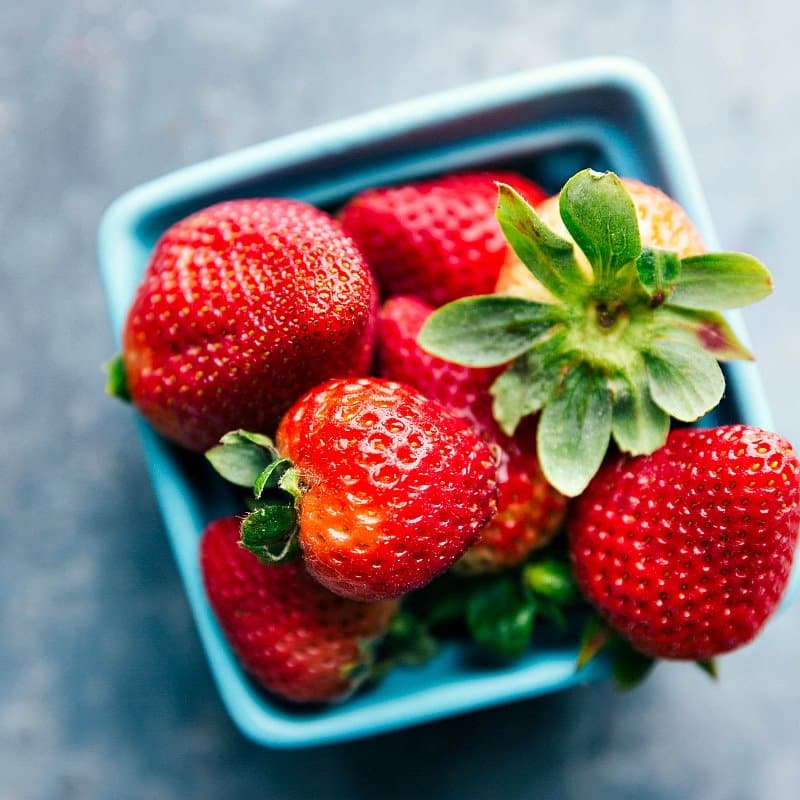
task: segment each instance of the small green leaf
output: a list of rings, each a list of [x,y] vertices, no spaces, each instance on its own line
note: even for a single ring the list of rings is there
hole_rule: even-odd
[[[515,580],[509,577],[505,577],[478,589],[470,598],[467,607],[467,622],[470,630],[476,641],[488,649],[506,658],[512,659],[521,655],[528,645],[531,637],[536,609],[535,602],[523,593]]]
[[[522,579],[525,586],[537,595],[553,601],[558,604],[566,604],[574,602],[581,597],[574,579],[572,569],[568,562],[552,559],[547,559],[526,565],[523,570]]]
[[[669,431],[670,423],[668,414],[655,404],[651,396],[645,364],[640,358],[638,365],[627,374],[621,372],[617,375],[614,385],[612,428],[612,435],[620,450],[633,455],[650,454],[665,443]]]
[[[644,356],[647,367],[651,395],[656,404],[673,417],[686,422],[695,421],[716,406],[722,398],[725,386],[724,377],[715,359],[704,350],[699,347],[679,341],[657,339],[650,344]]]
[[[414,593],[412,597],[415,612],[421,616],[429,627],[434,628],[454,621],[464,617],[469,599],[477,584],[475,578],[469,578],[448,572],[419,591]]]
[[[558,236],[543,223],[529,204],[510,186],[500,183],[497,215],[502,231],[513,250],[528,269],[553,296],[560,300],[569,301],[584,294],[589,282],[575,260],[573,245]]]
[[[611,396],[604,376],[583,362],[570,370],[554,392],[541,414],[537,432],[538,453],[541,466],[547,480],[562,493],[571,497],[580,494],[597,471],[605,455],[611,435],[612,419],[612,407]]]
[[[123,357],[121,353],[116,355],[104,365],[107,375],[106,392],[111,396],[129,403],[131,399]]]
[[[564,319],[564,310],[559,307],[518,298],[495,295],[487,295],[460,299],[442,307],[429,316],[421,330],[418,339],[420,346],[429,353],[447,360],[473,367],[487,367],[505,363],[523,353],[554,326]]]
[[[258,476],[253,484],[253,491],[256,498],[261,498],[263,492],[267,489],[281,488],[280,483],[287,471],[292,467],[292,463],[289,459],[279,458],[267,466]]]
[[[236,485],[251,488],[258,477],[269,464],[268,456],[262,448],[248,444],[239,445],[219,445],[207,451],[205,456],[214,468],[223,478]]]
[[[490,392],[494,398],[493,407],[493,415],[503,431],[508,435],[512,435],[523,417],[536,412],[541,409],[560,380],[567,356],[560,351],[567,331],[560,329],[517,358],[508,369],[499,376],[490,388]]]
[[[263,502],[243,519],[240,529],[240,544],[267,563],[278,563],[296,555],[299,551],[297,532],[297,518],[293,502],[289,497],[283,499],[276,496],[271,503]]]
[[[695,662],[708,676],[714,680],[718,680],[718,669],[716,660],[712,658],[707,660],[699,660]]]
[[[277,457],[273,441],[267,436],[259,433],[249,432],[241,429],[226,433],[220,440],[221,444],[253,444],[261,447],[269,451]]]
[[[439,652],[439,644],[425,623],[414,615],[406,611],[400,611],[392,618],[389,628],[380,648],[380,660],[390,659],[393,665],[418,666],[427,662]]]
[[[215,470],[224,478],[230,482],[243,487],[252,487],[263,473],[279,456],[271,440],[263,435],[240,430],[227,433],[220,439],[220,444],[206,451],[205,456]]]
[[[588,618],[583,629],[576,662],[576,671],[580,671],[611,643],[613,634],[607,624],[598,615],[594,614]]]
[[[720,312],[697,310],[667,305],[658,309],[656,313],[657,327],[661,338],[673,339],[678,337],[691,344],[698,345],[708,352],[718,361],[743,360],[753,360],[752,354],[740,341]]]
[[[682,259],[681,273],[669,301],[673,305],[702,309],[714,309],[721,310],[742,307],[758,301],[769,295],[773,287],[772,276],[764,265],[752,256],[740,253],[708,253]]]
[[[621,690],[629,690],[640,684],[647,676],[655,665],[654,659],[639,652],[626,642],[618,638],[614,644],[614,651],[612,665],[612,674],[616,687]]]
[[[243,519],[240,530],[242,544],[250,550],[274,543],[292,534],[297,524],[296,513],[292,502],[281,500],[263,505],[251,512]]]
[[[537,596],[536,600],[537,608],[537,614],[542,618],[551,622],[563,633],[567,633],[569,627],[567,617],[563,609],[562,605],[545,597]]]
[[[280,477],[278,487],[289,494],[297,503],[301,500],[303,492],[301,484],[300,471],[293,467],[283,473]]]
[[[646,248],[641,253],[635,262],[640,282],[654,302],[655,305],[663,303],[670,294],[681,270],[681,260],[675,252]]]
[[[637,258],[642,250],[637,214],[632,199],[618,177],[612,172],[601,173],[587,168],[573,176],[561,190],[559,203],[561,216],[568,230],[591,264],[595,272],[595,282],[606,285],[621,267]]]

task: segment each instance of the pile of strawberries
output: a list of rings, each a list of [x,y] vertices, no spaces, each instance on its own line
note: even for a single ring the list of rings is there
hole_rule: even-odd
[[[770,290],[769,274],[755,259],[739,254],[705,254],[701,238],[680,206],[654,187],[586,170],[551,198],[526,178],[512,173],[461,174],[409,185],[365,191],[349,201],[335,218],[298,200],[236,199],[200,211],[167,229],[156,247],[127,318],[121,355],[110,366],[110,390],[130,400],[160,434],[182,447],[205,454],[218,473],[244,490],[241,516],[213,521],[202,535],[200,557],[207,594],[221,627],[246,670],[272,693],[296,703],[337,701],[397,664],[418,663],[432,655],[441,636],[464,635],[507,659],[529,648],[534,625],[585,626],[578,664],[609,648],[620,684],[634,683],[657,658],[694,659],[711,671],[713,657],[750,641],[773,612],[787,584],[800,523],[800,466],[790,444],[775,434],[742,425],[670,429],[670,419],[692,422],[719,402],[725,384],[716,361],[750,357],[718,311],[757,300]]]

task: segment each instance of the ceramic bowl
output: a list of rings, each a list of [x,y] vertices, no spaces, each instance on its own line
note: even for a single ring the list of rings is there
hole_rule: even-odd
[[[115,201],[104,216],[99,233],[99,255],[114,333],[118,340],[125,315],[156,239],[172,223],[198,209],[224,199],[247,196],[293,196],[332,210],[358,191],[371,186],[416,179],[459,170],[507,167],[524,173],[554,192],[580,168],[608,169],[658,185],[684,206],[711,247],[718,245],[683,134],[664,90],[649,72],[635,62],[619,59],[595,59],[519,74],[433,95],[251,147],[168,175],[135,188]],[[290,708],[271,699],[244,675],[218,628],[204,593],[198,561],[198,538],[208,520],[238,510],[231,496],[197,456],[187,456],[165,442],[142,421],[141,436],[157,499],[206,653],[224,703],[238,727],[255,742],[278,747],[299,747],[352,739],[561,689],[606,675],[602,660],[576,676],[574,669],[575,642],[537,641],[518,663],[503,667],[479,666],[466,646],[451,645],[425,667],[397,670],[378,685],[335,707],[310,710]],[[753,364],[726,365],[728,388],[724,402],[714,414],[713,422],[743,421],[770,428],[771,424],[758,374]],[[739,316],[730,317],[740,336],[747,340]]]

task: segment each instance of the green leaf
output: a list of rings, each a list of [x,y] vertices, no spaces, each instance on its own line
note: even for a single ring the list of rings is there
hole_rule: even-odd
[[[106,391],[108,395],[127,402],[131,402],[131,396],[128,384],[124,361],[122,354],[117,354],[104,365],[107,374]]]
[[[660,331],[660,337],[669,339],[680,338],[691,344],[698,345],[708,352],[718,361],[743,360],[753,360],[752,354],[740,341],[723,316],[716,311],[697,310],[667,305],[658,309],[656,313],[656,329]]]
[[[224,478],[230,482],[243,487],[252,487],[268,467],[279,458],[271,439],[263,435],[239,430],[227,433],[220,439],[220,444],[206,451],[205,456],[217,472]]]
[[[488,649],[506,658],[512,659],[521,655],[528,645],[531,637],[536,609],[535,602],[523,593],[515,580],[508,576],[479,589],[470,597],[467,608],[467,624],[476,641]]]
[[[581,597],[574,579],[571,566],[568,562],[552,559],[545,559],[525,566],[522,575],[522,579],[525,586],[537,595],[553,601],[558,604],[568,604],[574,602]]]
[[[541,409],[558,383],[567,357],[561,350],[567,331],[560,329],[517,358],[495,381],[490,388],[490,392],[494,398],[493,407],[493,415],[503,431],[508,435],[512,435],[523,417],[536,412]]]
[[[716,660],[712,658],[713,659],[699,660],[695,662],[708,676],[714,680],[718,680],[718,669]]]
[[[263,492],[268,489],[281,488],[280,482],[287,471],[292,467],[292,463],[289,459],[279,458],[267,466],[258,476],[253,484],[253,491],[256,498],[261,498]]]
[[[583,629],[576,662],[576,671],[580,671],[611,643],[613,634],[607,624],[598,615],[594,614],[588,618]]]
[[[587,168],[573,176],[561,190],[559,203],[561,216],[568,230],[591,264],[595,272],[595,282],[606,285],[621,267],[637,258],[642,250],[637,214],[632,199],[618,177],[612,172],[601,173]]]
[[[589,281],[576,262],[572,243],[560,238],[543,223],[529,204],[510,186],[500,183],[497,215],[502,231],[513,250],[528,269],[553,296],[560,300],[567,301],[583,296]]]
[[[656,305],[663,303],[670,294],[681,270],[681,260],[675,252],[646,248],[641,253],[636,261],[636,268],[640,282]]]
[[[653,402],[650,391],[647,370],[643,361],[639,359],[639,364],[627,374],[620,372],[616,377],[614,388],[612,430],[613,437],[621,451],[634,455],[649,454],[665,443],[669,431],[670,423],[668,414]]]
[[[406,611],[399,611],[392,619],[386,635],[381,645],[380,658],[390,660],[392,665],[418,666],[427,662],[439,652],[439,644],[425,623],[414,615]]]
[[[656,340],[650,344],[644,356],[647,367],[651,395],[656,404],[673,417],[686,422],[695,421],[716,406],[722,397],[725,386],[724,377],[715,359],[704,350],[699,347],[679,341]]]
[[[615,641],[612,665],[612,674],[616,687],[621,690],[629,690],[637,686],[644,680],[655,665],[654,659],[637,651],[628,643],[619,638]]]
[[[764,265],[752,256],[740,253],[708,253],[683,259],[681,273],[670,298],[670,304],[692,308],[720,310],[743,307],[762,299],[771,293],[773,286],[772,276]]]
[[[297,517],[293,501],[289,498],[275,497],[271,503],[263,502],[243,519],[240,530],[240,544],[267,563],[278,563],[296,555],[300,551],[297,539]]]
[[[429,353],[447,360],[473,367],[487,367],[505,363],[525,352],[541,337],[565,318],[564,310],[557,306],[539,303],[519,298],[494,295],[461,298],[431,313],[421,330],[418,339],[420,346]]]
[[[562,605],[545,597],[537,596],[536,601],[537,614],[541,618],[553,623],[562,633],[567,633],[569,629],[568,619],[563,609]]]
[[[297,524],[296,513],[292,502],[283,500],[277,501],[263,505],[251,512],[243,519],[240,530],[241,542],[246,548],[251,549],[271,544],[292,534]]]
[[[612,407],[611,396],[604,376],[583,362],[569,371],[543,409],[537,431],[537,444],[540,463],[546,478],[553,486],[567,496],[575,496],[582,492],[601,464],[609,443],[612,424]]]
[[[207,451],[204,455],[213,467],[223,478],[236,485],[246,487],[252,487],[259,476],[270,464],[268,454],[260,447],[250,444],[240,444],[236,445],[219,445]]]
[[[428,626],[432,628],[458,620],[465,616],[467,604],[471,595],[475,588],[482,580],[455,574],[451,572],[447,572],[442,576],[413,594],[412,599],[414,611],[420,615]]]
[[[271,452],[276,456],[277,452],[275,450],[273,441],[267,436],[263,434],[251,432],[239,429],[225,434],[220,440],[221,444],[253,444],[261,447]]]

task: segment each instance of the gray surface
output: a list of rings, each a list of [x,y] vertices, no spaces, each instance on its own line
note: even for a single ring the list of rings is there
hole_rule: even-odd
[[[756,252],[773,268],[779,294],[746,314],[780,431],[800,442],[796,403],[800,357],[794,323],[800,279],[792,238],[797,228],[795,172],[800,85],[794,78],[800,7],[790,2],[502,2],[398,3],[262,0],[162,2],[3,0],[0,17],[0,305],[2,457],[0,567],[0,798],[174,798],[429,797],[510,798],[796,798],[800,790],[798,664],[800,604],[772,624],[757,645],[725,659],[719,687],[688,666],[662,666],[644,688],[626,697],[597,686],[350,745],[299,753],[276,753],[253,747],[232,729],[211,682],[156,510],[128,409],[103,398],[99,365],[110,353],[110,338],[93,253],[95,227],[103,208],[115,195],[148,177],[256,141],[432,90],[576,56],[614,52],[636,56],[660,74],[679,109],[724,245]]]

